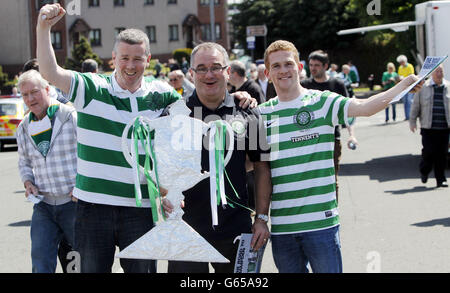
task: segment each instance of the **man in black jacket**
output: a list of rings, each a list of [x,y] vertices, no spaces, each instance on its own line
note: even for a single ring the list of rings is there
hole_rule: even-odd
[[[328,54],[320,49],[311,53],[309,57],[309,66],[312,77],[301,82],[302,86],[308,89],[313,89],[323,91],[327,90],[341,95],[347,97],[349,96],[344,83],[341,80],[329,77],[326,72],[328,70],[329,62]],[[341,157],[342,147],[341,141],[340,126],[336,126],[335,131],[335,140],[334,159],[336,178],[336,197],[338,200],[338,184],[337,177],[339,169],[339,162]],[[351,150],[358,144],[354,134],[353,126],[351,125],[347,128],[349,132],[349,137],[347,145]]]

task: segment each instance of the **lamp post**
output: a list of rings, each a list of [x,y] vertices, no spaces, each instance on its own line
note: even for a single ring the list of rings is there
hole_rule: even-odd
[[[211,29],[210,27],[211,33],[211,41],[214,42],[216,41],[215,30],[215,11],[214,0],[211,0],[209,1],[210,5],[210,23]]]

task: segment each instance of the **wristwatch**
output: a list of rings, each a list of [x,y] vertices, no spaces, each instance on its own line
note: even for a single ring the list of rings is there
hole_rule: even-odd
[[[267,223],[269,219],[268,215],[264,214],[257,214],[256,216],[256,220],[257,219],[261,220]]]

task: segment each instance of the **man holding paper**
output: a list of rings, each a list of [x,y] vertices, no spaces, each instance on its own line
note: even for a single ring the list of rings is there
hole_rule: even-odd
[[[32,269],[33,273],[54,273],[56,269],[56,260],[58,248],[63,236],[73,248],[74,242],[75,204],[72,200],[72,192],[75,186],[76,172],[77,135],[76,131],[77,117],[74,109],[50,98],[50,86],[36,70],[30,70],[19,77],[18,85],[25,103],[30,111],[19,126],[17,133],[19,160],[19,173],[26,189],[26,195],[34,204],[31,226],[31,244]]]
[[[348,124],[349,117],[370,116],[386,108],[391,100],[418,78],[412,74],[393,88],[364,100],[352,99],[327,91],[308,90],[302,87],[299,80],[303,66],[299,60],[299,52],[292,43],[285,41],[276,41],[269,46],[265,53],[266,74],[274,83],[278,96],[259,106],[261,113],[266,119],[267,137],[271,150],[271,172],[273,188],[271,205],[272,245],[274,261],[279,271],[283,273],[307,273],[309,262],[314,273],[342,273],[342,263],[339,233],[339,215],[336,199],[336,182],[333,158],[334,142],[334,127],[339,124]],[[422,86],[418,85],[416,91]]]

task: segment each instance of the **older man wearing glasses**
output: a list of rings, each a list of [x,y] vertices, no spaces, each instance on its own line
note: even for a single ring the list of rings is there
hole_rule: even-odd
[[[236,258],[237,244],[233,244],[233,240],[243,233],[253,233],[252,245],[256,251],[266,243],[270,235],[267,225],[268,213],[271,191],[270,171],[268,162],[262,160],[269,152],[268,145],[260,146],[259,141],[265,142],[265,131],[262,121],[255,110],[242,109],[239,105],[239,101],[227,92],[227,83],[230,73],[228,54],[222,46],[214,43],[204,43],[193,49],[191,61],[192,66],[190,70],[193,76],[196,89],[192,95],[186,99],[186,105],[192,110],[191,117],[205,121],[226,120],[233,128],[235,139],[234,151],[226,170],[229,180],[225,180],[225,192],[231,205],[226,207],[218,206],[218,225],[214,227],[211,221],[210,198],[210,180],[203,180],[191,189],[184,193],[185,197],[184,214],[183,219],[190,225],[231,262],[227,264],[212,263],[216,273],[232,273],[234,269],[234,262]],[[252,227],[251,213],[247,207],[248,203],[248,196],[246,186],[246,154],[254,164],[256,192],[256,207],[257,217]],[[208,263],[174,262],[169,262],[169,272],[176,273],[205,273],[209,272]],[[203,146],[202,153],[202,170],[209,171],[208,150]],[[165,203],[166,211],[170,213],[173,205]]]

